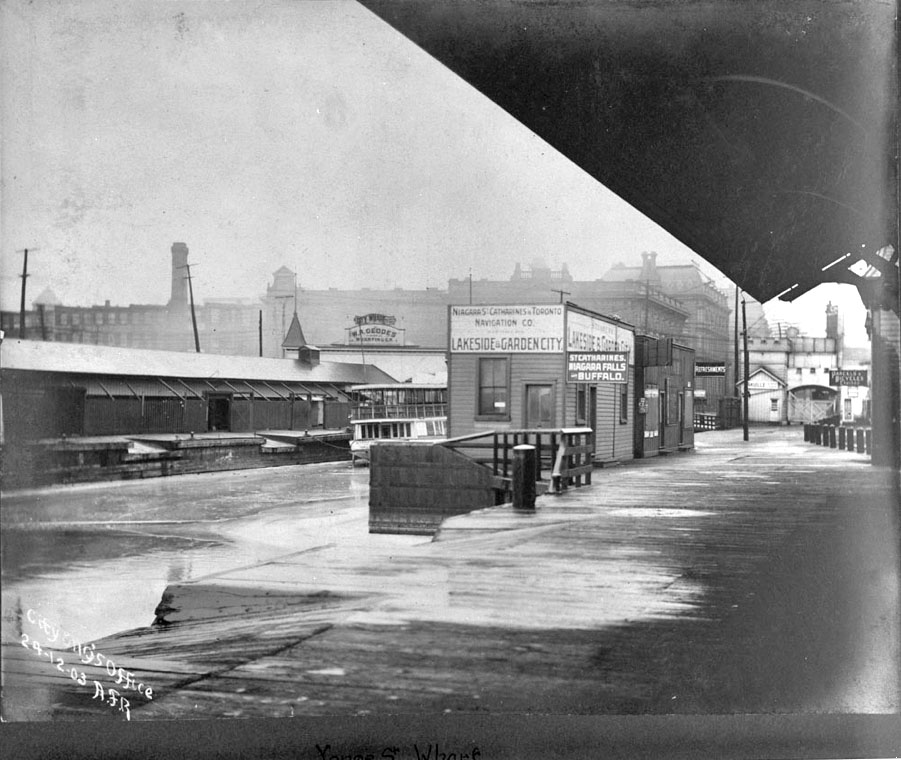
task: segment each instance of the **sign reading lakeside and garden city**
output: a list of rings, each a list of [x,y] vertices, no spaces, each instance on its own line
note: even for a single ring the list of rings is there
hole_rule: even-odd
[[[634,347],[634,332],[627,327],[567,308],[561,305],[474,305],[450,307],[450,351],[456,353],[531,353],[535,354],[566,353],[567,369],[567,382],[602,382],[627,383],[630,357]]]

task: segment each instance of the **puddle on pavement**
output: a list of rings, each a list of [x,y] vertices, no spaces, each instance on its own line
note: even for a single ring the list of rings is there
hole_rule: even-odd
[[[350,540],[370,546],[402,546],[428,537],[370,537],[367,529],[368,471],[330,464],[190,476],[138,483],[106,484],[102,487],[58,489],[3,498],[2,589],[3,641],[17,641],[22,633],[21,616],[32,608],[82,642],[149,625],[166,585],[254,564],[311,547]]]

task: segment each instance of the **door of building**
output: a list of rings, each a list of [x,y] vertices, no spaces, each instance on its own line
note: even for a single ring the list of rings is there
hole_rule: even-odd
[[[554,427],[553,385],[525,385],[525,418],[524,422],[527,429]]]
[[[229,431],[231,428],[230,422],[231,414],[231,394],[208,394],[208,431]]]
[[[584,384],[580,384],[577,388],[576,397],[576,416],[575,423],[577,427],[590,427],[592,431],[590,443],[594,451],[595,443],[595,436],[597,424],[597,386]]]
[[[678,426],[679,430],[678,435],[678,442],[680,446],[684,444],[684,436],[685,404],[685,392],[678,392]]]

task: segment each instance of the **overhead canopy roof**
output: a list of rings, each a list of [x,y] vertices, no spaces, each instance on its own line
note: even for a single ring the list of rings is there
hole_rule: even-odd
[[[758,300],[765,301],[798,284],[782,297],[792,299],[823,281],[843,281],[849,263],[888,244],[897,245],[897,187],[895,173],[895,2],[836,0],[671,0],[479,0],[360,0],[367,7],[482,92],[583,169],[709,261]],[[822,270],[845,253],[853,254],[843,265]]]

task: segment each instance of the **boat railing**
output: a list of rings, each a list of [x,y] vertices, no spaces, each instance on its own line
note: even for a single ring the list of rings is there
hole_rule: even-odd
[[[593,467],[594,433],[590,427],[575,428],[499,430],[471,434],[443,441],[440,445],[459,451],[475,461],[488,466],[494,475],[506,481],[512,477],[513,457],[513,447],[524,444],[534,446],[536,450],[537,469],[536,480],[545,481],[550,491],[559,492],[570,485],[578,486],[590,484]]]
[[[388,419],[395,418],[411,418],[418,419],[443,417],[447,415],[447,403],[406,403],[404,404],[371,404],[359,405],[352,408],[351,419],[356,420]]]

